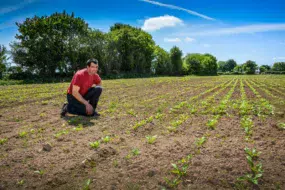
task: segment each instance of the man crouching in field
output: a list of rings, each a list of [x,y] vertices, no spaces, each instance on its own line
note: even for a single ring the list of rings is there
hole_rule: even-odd
[[[101,80],[100,76],[97,74],[98,68],[98,61],[95,59],[89,59],[87,62],[87,68],[80,70],[76,72],[67,91],[67,98],[68,104],[64,104],[61,112],[61,116],[65,116],[66,112],[73,114],[89,116],[100,116],[100,114],[96,112],[96,108],[101,94],[102,93]]]

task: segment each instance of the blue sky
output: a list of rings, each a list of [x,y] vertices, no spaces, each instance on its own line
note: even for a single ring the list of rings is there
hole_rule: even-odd
[[[27,17],[47,15],[65,10],[69,13],[74,12],[76,16],[83,18],[92,27],[107,32],[110,26],[117,22],[128,24],[141,28],[151,34],[158,45],[169,51],[171,47],[175,45],[181,48],[184,54],[189,53],[211,53],[219,60],[235,59],[239,64],[249,60],[254,60],[259,65],[266,64],[271,65],[275,62],[280,61],[285,61],[285,1],[277,0],[266,1],[254,0],[237,0],[233,1],[217,0],[213,1],[207,0],[190,1],[164,0],[153,1],[147,0],[92,0],[83,0],[79,1],[73,0],[12,0],[8,1],[0,0],[0,43],[8,47],[9,43],[14,40],[17,32],[17,28],[14,22],[22,22]]]

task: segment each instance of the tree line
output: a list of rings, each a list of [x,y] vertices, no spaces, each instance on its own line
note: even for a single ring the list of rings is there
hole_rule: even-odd
[[[85,62],[90,58],[95,58],[99,60],[100,74],[106,76],[124,73],[168,75],[186,75],[190,74],[201,75],[215,75],[219,72],[237,72],[253,74],[257,68],[257,64],[250,60],[240,66],[232,59],[224,62],[222,61],[217,62],[216,57],[210,54],[189,53],[183,57],[182,51],[176,45],[168,52],[156,44],[150,34],[139,28],[134,27],[125,24],[117,23],[110,27],[109,32],[105,33],[89,27],[87,23],[81,18],[75,17],[74,13],[69,14],[64,11],[61,13],[55,13],[47,16],[28,18],[22,23],[16,23],[18,28],[18,32],[15,37],[16,40],[10,43],[10,52],[2,45],[0,45],[0,77],[4,71],[10,73],[11,78],[23,78],[35,75],[44,77],[65,76],[71,76],[77,70],[86,67]],[[260,67],[260,71],[266,71],[271,70],[284,71],[284,62],[274,64],[273,69],[266,65]],[[16,66],[9,66],[8,59],[9,55]]]

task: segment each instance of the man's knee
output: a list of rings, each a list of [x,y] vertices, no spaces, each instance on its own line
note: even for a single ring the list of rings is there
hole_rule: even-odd
[[[101,94],[103,89],[101,86],[95,86],[97,87],[93,87],[95,92],[96,93]]]

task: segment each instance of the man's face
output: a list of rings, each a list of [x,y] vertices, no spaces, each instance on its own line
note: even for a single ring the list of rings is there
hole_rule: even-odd
[[[89,65],[91,66],[87,66],[87,69],[89,73],[94,75],[95,74],[98,72],[98,64],[94,64],[93,62]]]

